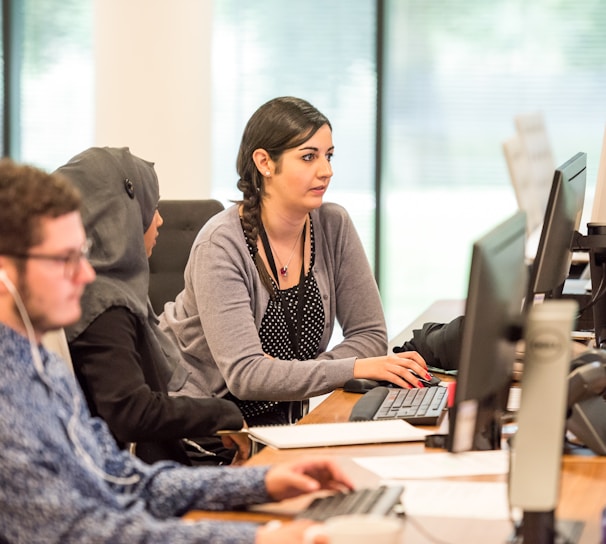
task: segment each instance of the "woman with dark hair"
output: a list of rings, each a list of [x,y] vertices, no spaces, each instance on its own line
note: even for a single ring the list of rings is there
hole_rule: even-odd
[[[340,205],[322,202],[333,174],[331,164],[333,149],[331,124],[326,117],[306,101],[289,96],[269,100],[256,111],[245,128],[237,160],[241,201],[211,219],[202,229],[194,243],[185,274],[185,287],[174,302],[167,303],[160,318],[161,326],[181,349],[182,362],[192,374],[183,391],[193,395],[214,395],[236,401],[249,425],[290,423],[299,416],[296,402],[335,390],[352,377],[388,380],[404,388],[422,385],[410,371],[427,376],[426,362],[414,351],[387,355],[387,333],[378,290],[367,258],[349,215]],[[343,331],[343,340],[331,349],[327,348],[337,319]]]
[[[135,453],[148,463],[168,459],[187,464],[230,464],[236,451],[227,448],[205,450],[198,445],[218,430],[240,430],[243,424],[242,414],[234,404],[224,399],[177,396],[170,396],[169,392],[178,392],[188,380],[188,372],[181,366],[178,350],[161,330],[148,298],[149,276],[149,260],[163,219],[158,212],[159,186],[153,163],[132,155],[128,148],[93,147],[83,151],[57,170],[78,188],[82,196],[82,217],[86,233],[91,243],[89,259],[96,273],[96,280],[87,286],[82,297],[82,314],[78,322],[65,328],[75,373],[86,397],[91,413],[104,419],[121,446],[136,442]],[[249,445],[241,437],[227,438],[230,447],[238,440],[244,457],[248,456]]]

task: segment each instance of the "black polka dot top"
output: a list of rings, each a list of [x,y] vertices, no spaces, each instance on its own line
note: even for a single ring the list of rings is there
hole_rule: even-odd
[[[298,323],[297,307],[300,284],[281,291],[282,296],[271,297],[262,320],[259,333],[263,351],[276,359],[293,360],[313,359],[317,354],[324,327],[325,316],[319,289],[313,273],[315,258],[315,241],[312,221],[310,216],[311,261],[309,271],[303,280],[305,287],[303,303],[302,324]],[[273,401],[242,401],[234,397],[249,425],[273,423],[288,423],[284,419],[290,403]],[[297,353],[294,352],[285,315],[286,311],[299,334],[299,339]],[[250,254],[253,259],[256,249],[247,241]],[[272,277],[272,284],[276,294],[279,295],[279,287]],[[283,309],[283,300],[287,308]]]

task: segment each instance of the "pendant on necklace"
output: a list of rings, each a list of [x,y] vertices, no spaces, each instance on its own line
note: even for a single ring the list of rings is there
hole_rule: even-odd
[[[287,276],[288,269],[288,265],[281,267],[280,269],[280,273],[282,277],[286,278]]]

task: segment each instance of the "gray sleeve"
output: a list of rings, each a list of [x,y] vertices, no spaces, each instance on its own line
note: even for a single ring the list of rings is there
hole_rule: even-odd
[[[362,358],[385,355],[388,349],[387,334],[383,309],[377,285],[362,243],[350,218],[345,209],[335,204],[328,204],[322,207],[322,214],[318,214],[318,227],[316,231],[317,278],[321,291],[330,295],[324,299],[331,317],[335,315],[342,329],[343,341],[328,351],[321,354],[319,358],[336,360],[348,357]]]

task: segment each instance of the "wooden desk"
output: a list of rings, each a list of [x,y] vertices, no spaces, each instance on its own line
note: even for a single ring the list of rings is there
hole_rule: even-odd
[[[572,519],[586,522],[579,544],[597,544],[601,542],[601,513],[606,504],[606,458],[594,456],[579,456],[565,455],[563,461],[560,500],[556,514],[559,519]],[[450,544],[477,544],[505,543],[511,535],[512,528],[509,522],[442,518],[416,518],[405,520],[404,543],[409,544],[431,543],[430,535],[438,541]],[[337,456],[357,485],[375,485],[378,478],[352,461],[352,457],[408,454],[422,454],[430,450],[420,443],[385,444],[282,450],[267,447],[247,461],[247,465],[264,465],[287,461],[315,454]],[[355,402],[359,399],[361,395],[338,390],[333,393],[313,411],[303,418],[299,424],[346,421]],[[190,515],[191,519],[207,518],[264,522],[270,519],[284,519],[289,517],[288,513],[305,503],[292,501],[283,509],[268,509],[270,513],[197,513]],[[482,480],[503,481],[503,477],[479,477],[473,479]]]

